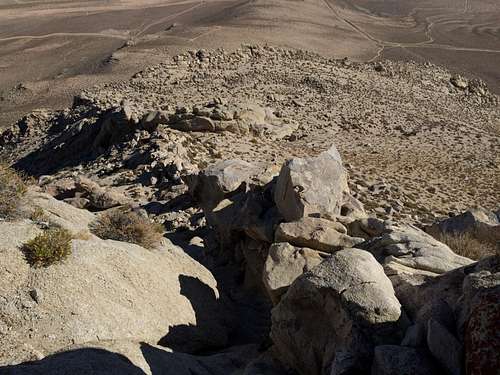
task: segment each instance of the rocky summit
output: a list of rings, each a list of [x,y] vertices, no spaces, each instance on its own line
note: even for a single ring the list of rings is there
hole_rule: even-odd
[[[234,50],[199,50],[182,53],[136,73],[130,80],[112,82],[82,91],[67,109],[37,109],[5,129],[0,139],[0,374],[97,374],[365,375],[494,375],[500,367],[500,101],[481,80],[459,76],[432,64],[386,61],[363,63],[327,58],[305,51],[253,45]]]

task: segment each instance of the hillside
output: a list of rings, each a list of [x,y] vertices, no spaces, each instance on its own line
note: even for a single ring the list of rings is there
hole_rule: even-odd
[[[499,101],[483,81],[460,76],[431,64],[389,62],[360,63],[325,58],[313,53],[265,46],[248,46],[234,51],[200,50],[176,55],[136,73],[131,79],[89,88],[74,98],[72,107],[60,110],[36,110],[1,134],[0,197],[0,375],[53,374],[207,375],[211,374],[288,375],[493,374],[498,367],[499,255]]]
[[[101,83],[124,79],[148,65],[159,63],[171,55],[193,49],[222,47],[233,50],[244,44],[267,44],[309,50],[327,57],[343,58],[348,57],[355,61],[375,61],[379,59],[426,61],[445,66],[455,72],[483,79],[493,92],[498,93],[500,79],[497,67],[500,63],[498,47],[500,43],[498,23],[499,12],[498,5],[493,0],[467,1],[419,1],[416,7],[414,1],[312,0],[298,2],[285,0],[269,1],[265,0],[197,1],[171,2],[152,0],[138,2],[136,1],[32,1],[0,2],[0,127],[6,127],[27,112],[40,107],[57,108],[67,106],[79,91]]]

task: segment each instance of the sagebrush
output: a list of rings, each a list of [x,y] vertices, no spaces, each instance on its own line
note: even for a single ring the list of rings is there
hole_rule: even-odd
[[[52,228],[45,231],[28,242],[24,246],[25,257],[32,266],[41,266],[46,267],[51,265],[64,259],[71,254],[71,241],[73,238],[70,232],[61,228]]]
[[[436,239],[446,244],[457,254],[474,260],[478,260],[495,254],[495,245],[486,240],[482,241],[477,238],[470,232],[463,233],[439,233],[435,235]]]
[[[13,218],[18,216],[21,200],[27,191],[27,185],[21,175],[4,163],[0,163],[0,217],[7,218]]]
[[[133,243],[150,249],[158,246],[162,240],[164,231],[163,226],[133,212],[117,210],[113,210],[100,215],[91,225],[91,229],[94,234],[103,239],[109,239]]]

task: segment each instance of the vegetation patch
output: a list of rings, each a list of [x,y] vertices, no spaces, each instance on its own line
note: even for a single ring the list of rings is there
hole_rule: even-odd
[[[27,185],[21,175],[4,163],[0,163],[0,217],[9,219],[17,217],[20,213],[20,203],[27,190]]]
[[[133,243],[149,249],[157,247],[160,244],[163,237],[164,229],[162,225],[154,222],[133,212],[126,212],[119,210],[113,210],[103,214],[91,224],[91,230],[94,234],[103,239],[109,239]]]
[[[23,249],[27,260],[32,266],[39,267],[46,267],[51,265],[64,259],[71,254],[71,241],[73,237],[69,231],[61,228],[52,228],[45,231],[25,244]]]
[[[444,243],[449,247],[457,254],[474,260],[478,260],[495,254],[495,245],[488,241],[482,241],[469,232],[463,233],[440,233],[435,236],[437,240]]]

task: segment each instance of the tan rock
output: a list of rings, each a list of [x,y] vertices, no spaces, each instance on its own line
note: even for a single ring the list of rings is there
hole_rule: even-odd
[[[29,268],[19,247],[41,232],[33,222],[0,222],[1,252],[0,281],[0,325],[0,365],[31,359],[31,353],[38,352],[48,355],[69,345],[108,340],[130,340],[156,342],[161,341],[189,350],[225,345],[227,337],[225,328],[220,322],[221,314],[217,283],[210,272],[178,248],[167,241],[161,249],[153,251],[128,243],[108,240],[104,241],[92,236],[86,240],[72,240],[72,254],[62,262],[43,268]],[[84,228],[93,215],[56,200],[44,194],[34,196],[34,202],[45,207],[52,220],[73,231]],[[180,331],[184,341],[178,339]]]
[[[295,246],[306,247],[320,251],[331,252],[336,251],[344,247],[352,247],[363,242],[363,238],[351,237],[346,234],[347,230],[342,224],[324,219],[307,217],[298,221],[287,223],[281,223],[276,230],[275,237],[275,242],[287,242]]]
[[[279,301],[281,297],[296,278],[303,274],[322,262],[328,255],[327,253],[322,253],[311,249],[295,247],[287,243],[275,243],[270,247],[268,256],[263,271],[263,282],[271,298],[275,304]]]
[[[286,221],[295,221],[307,216],[322,216],[332,217],[340,214],[344,199],[344,194],[349,191],[347,183],[347,173],[342,164],[341,158],[336,148],[333,146],[328,150],[315,157],[291,159],[284,164],[277,181],[274,197],[277,206]]]

